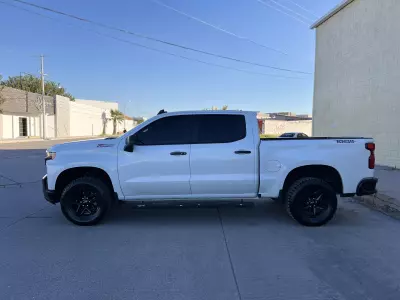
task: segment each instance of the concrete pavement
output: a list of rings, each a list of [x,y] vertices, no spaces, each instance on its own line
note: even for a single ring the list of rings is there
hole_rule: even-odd
[[[377,194],[369,196],[356,197],[359,201],[374,209],[375,209],[395,218],[400,219],[400,170],[388,167],[381,166],[377,166],[375,171],[375,175],[378,179],[377,190]]]
[[[400,222],[385,215],[371,210],[352,199],[341,199],[337,216],[326,227],[305,229],[290,219],[279,204],[269,201],[248,207],[173,208],[140,209],[130,205],[123,205],[114,210],[105,223],[94,227],[77,227],[65,220],[58,205],[47,204],[42,196],[40,181],[0,189],[0,299],[94,299],[189,300],[271,300],[333,300],[396,300],[400,299],[400,240],[396,238],[400,229]],[[39,180],[45,171],[43,160],[46,144],[33,145],[27,150],[0,150],[0,172],[18,182]]]

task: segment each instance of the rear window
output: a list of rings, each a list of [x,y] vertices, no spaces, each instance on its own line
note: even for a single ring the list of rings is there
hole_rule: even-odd
[[[196,120],[196,124],[194,134],[193,143],[198,144],[223,143],[229,143],[237,141],[246,138],[246,126],[245,117],[242,115],[224,115],[211,114],[209,115],[195,115],[192,117]]]
[[[281,137],[285,137],[290,138],[295,136],[295,133],[285,133],[280,136]]]

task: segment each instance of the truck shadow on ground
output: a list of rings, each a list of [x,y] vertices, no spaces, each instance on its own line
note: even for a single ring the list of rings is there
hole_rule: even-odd
[[[130,203],[125,203],[114,208],[110,215],[106,219],[105,224],[110,225],[120,225],[124,224],[129,225],[139,224],[142,225],[157,226],[161,225],[170,226],[179,225],[183,226],[188,225],[203,225],[222,221],[226,223],[237,225],[252,226],[277,225],[292,227],[301,226],[287,214],[284,206],[277,202],[271,200],[260,203],[248,203],[241,207],[234,204],[222,204],[218,203],[197,207],[190,205],[179,207],[175,205],[167,205],[144,207],[139,207]],[[361,215],[356,211],[340,208],[336,216],[329,224],[329,226],[347,226],[362,225],[363,221]]]
[[[292,220],[286,214],[282,205],[271,201],[263,204],[245,203],[242,207],[237,203],[212,203],[204,204],[199,206],[193,203],[169,204],[171,203],[164,204],[158,203],[158,204],[141,207],[131,203],[126,203],[116,206],[104,222],[108,224],[125,224],[162,225],[178,225],[182,226],[186,225],[203,225],[220,223],[220,221],[233,223],[238,224],[257,225],[263,223],[282,223],[293,224]]]

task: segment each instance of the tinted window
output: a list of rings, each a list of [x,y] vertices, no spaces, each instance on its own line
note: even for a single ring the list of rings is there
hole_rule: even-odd
[[[155,121],[148,125],[136,134],[136,144],[141,145],[162,145],[185,144],[191,144],[191,139],[192,127],[188,121],[192,120],[190,116],[172,116],[170,117],[166,117]]]
[[[279,137],[283,137],[290,138],[294,137],[295,134],[293,133],[287,133],[283,134]]]
[[[197,124],[194,136],[194,143],[200,143],[204,144],[209,143],[228,143],[240,140],[246,137],[246,126],[245,117],[242,115],[217,115],[212,114],[208,115],[202,115],[192,116],[197,120],[196,124]]]

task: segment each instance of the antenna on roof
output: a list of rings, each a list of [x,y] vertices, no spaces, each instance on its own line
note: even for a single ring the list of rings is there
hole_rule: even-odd
[[[157,115],[163,114],[168,112],[163,109],[159,111]]]

